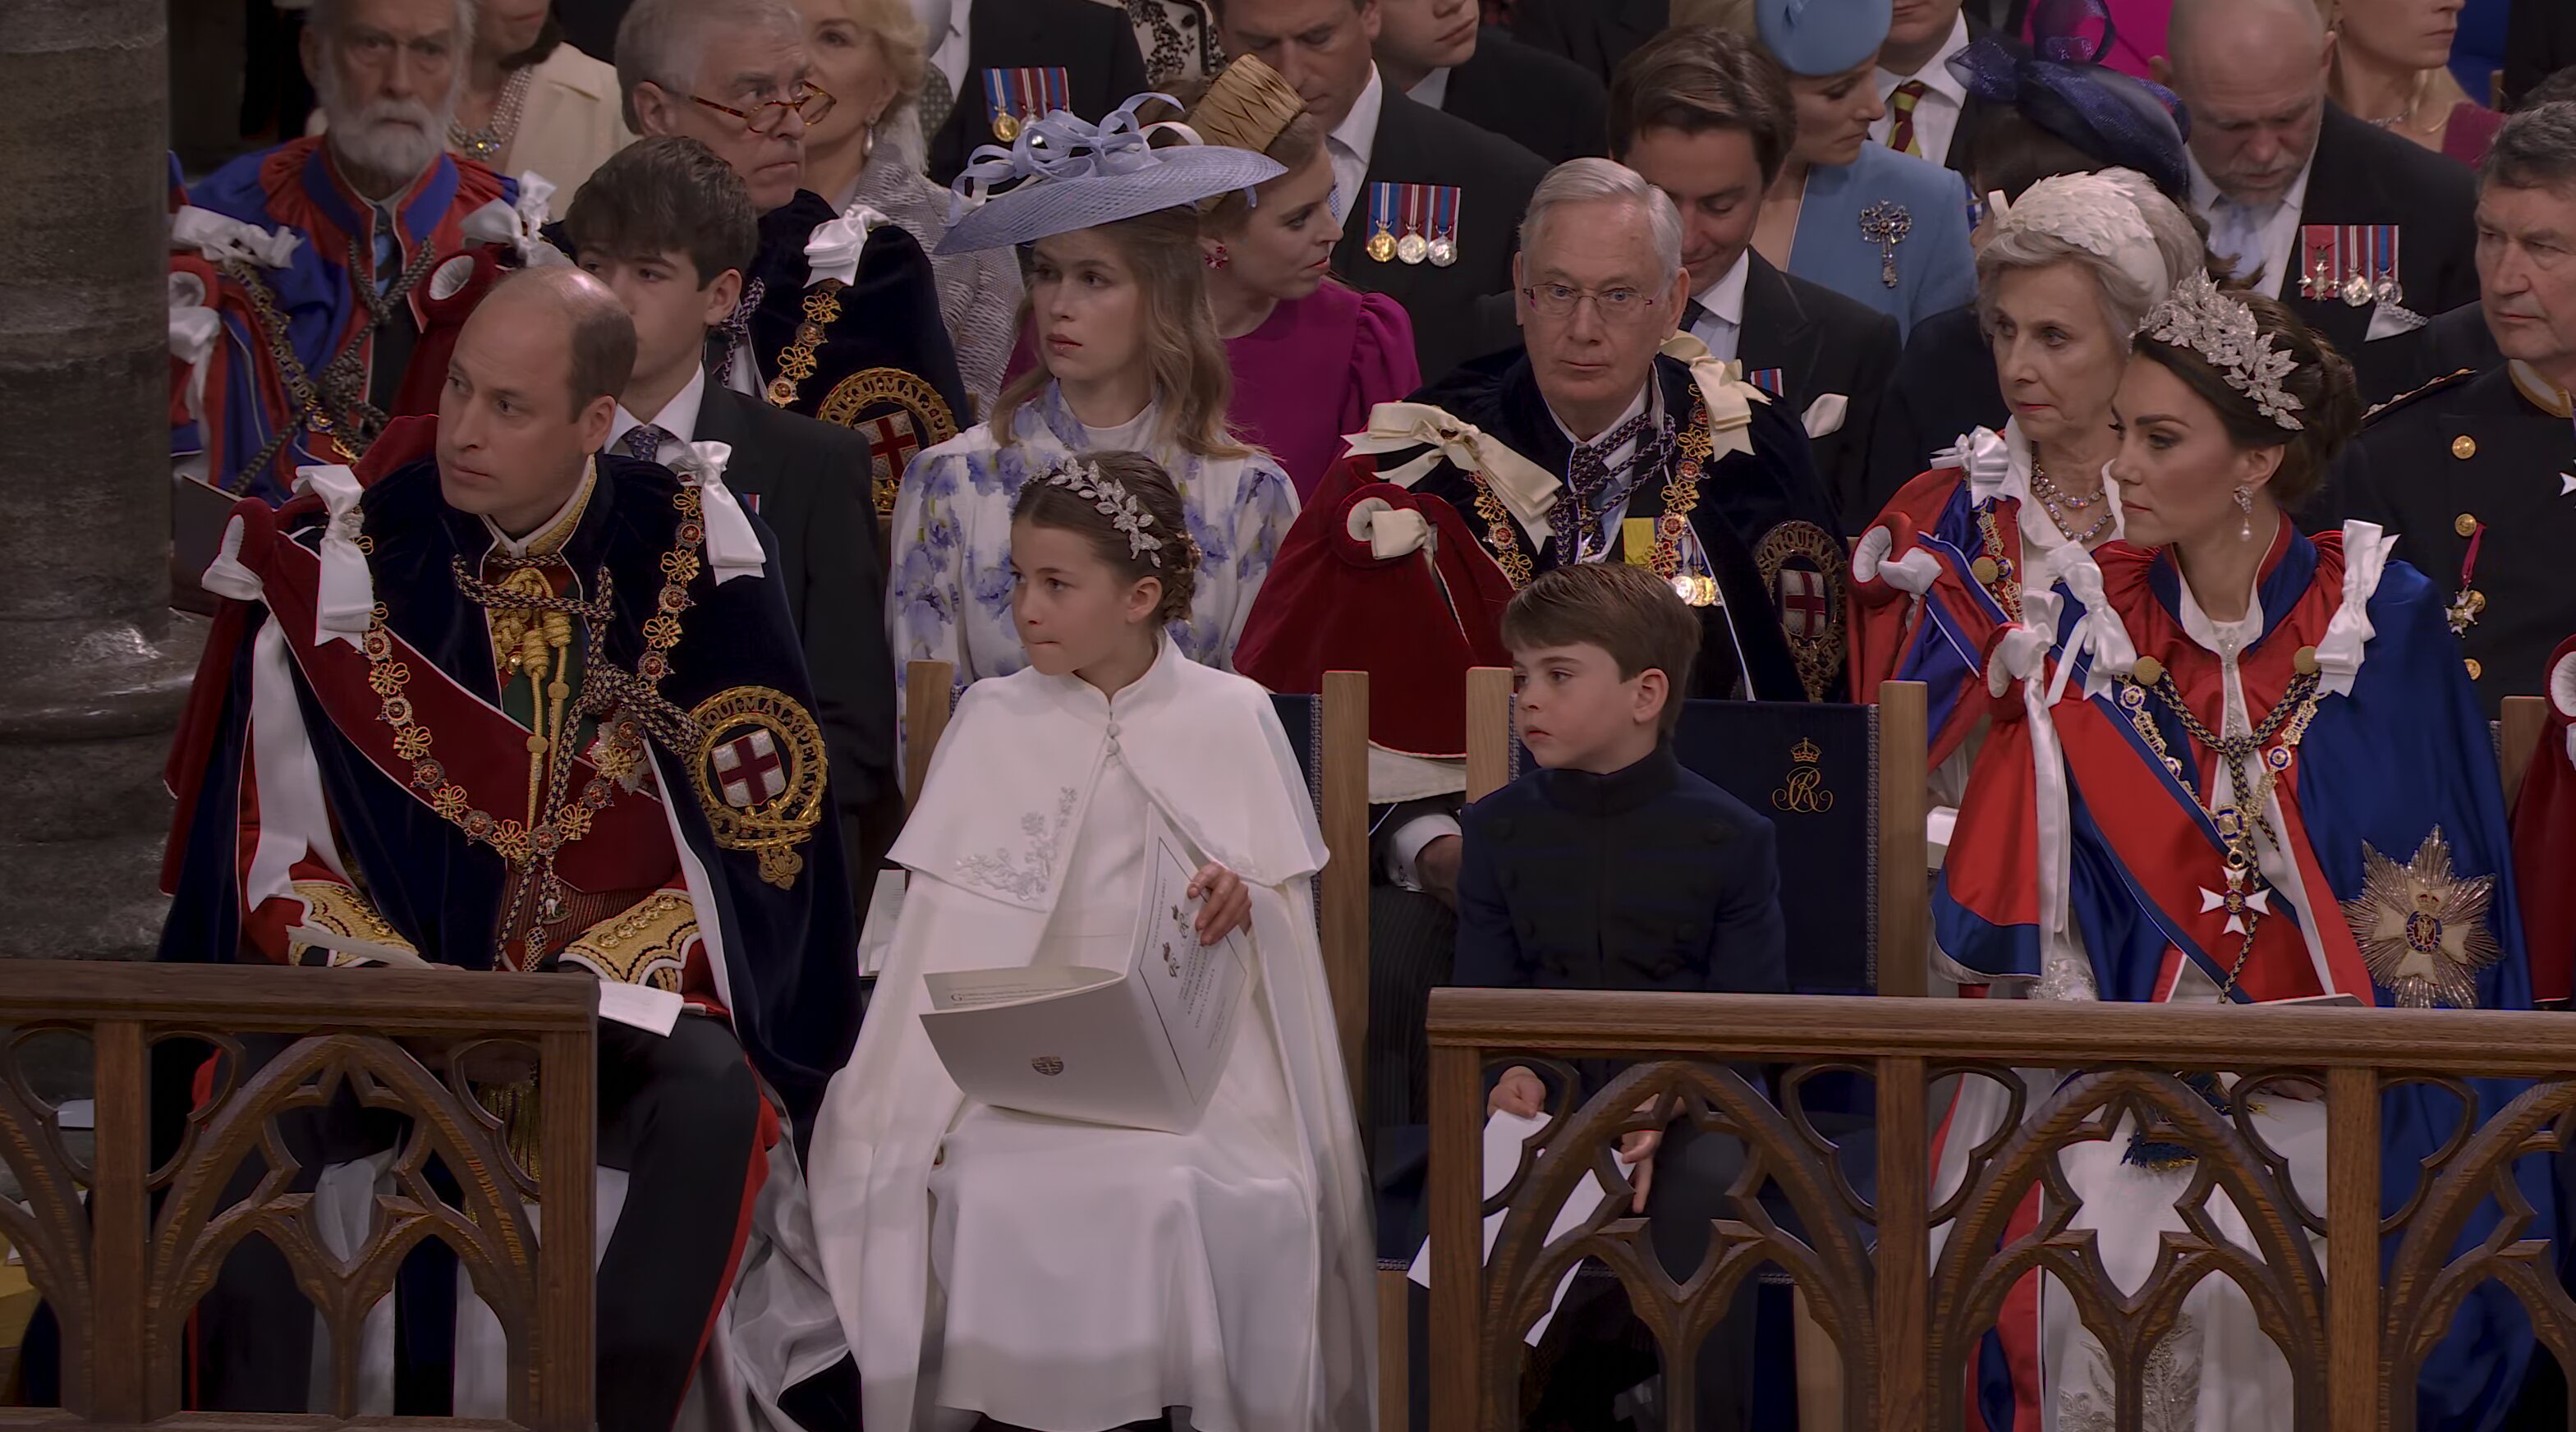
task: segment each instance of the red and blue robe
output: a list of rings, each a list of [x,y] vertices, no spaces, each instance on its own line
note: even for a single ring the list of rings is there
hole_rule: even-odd
[[[286,340],[306,375],[319,373],[355,337],[368,364],[367,394],[390,416],[432,413],[458,331],[509,251],[468,235],[465,220],[488,205],[516,206],[519,184],[474,162],[442,154],[402,195],[388,282],[428,248],[428,270],[405,296],[413,333],[361,337],[371,318],[357,285],[378,283],[372,207],[342,177],[323,136],[313,136],[237,159],[175,199],[261,229],[291,231],[301,239],[282,267],[257,269],[287,327]],[[332,415],[301,415],[247,289],[218,264],[191,250],[171,254],[171,271],[195,278],[223,327],[206,361],[201,416],[191,410],[187,364],[173,363],[171,452],[175,463],[203,457],[203,482],[229,495],[259,497],[274,506],[287,500],[300,465],[353,463],[364,448],[354,435],[332,429]],[[246,470],[282,429],[295,432],[259,471]],[[398,362],[402,372],[376,372],[376,364]]]
[[[2372,633],[2347,695],[2325,694],[2276,787],[2281,841],[2314,908],[2301,911],[2277,888],[2229,999],[2250,1003],[2344,992],[2383,1006],[2397,998],[2374,980],[2343,906],[2364,896],[2365,848],[2406,866],[2437,828],[2449,844],[2453,879],[2494,881],[2484,921],[2501,954],[2473,976],[2478,1007],[2527,1010],[2532,1003],[2499,781],[2487,729],[2444,622],[2442,593],[2412,567],[2390,561],[2365,606]],[[2203,892],[2223,888],[2221,839],[2205,808],[2211,792],[2225,789],[2216,759],[2151,698],[2146,707],[2181,770],[2171,771],[2121,708],[2122,682],[2087,700],[2081,679],[2091,658],[2082,656],[2066,699],[2049,709],[2070,785],[2072,842],[2066,921],[2082,941],[2100,999],[2170,1000],[2187,965],[2223,989],[2242,941]],[[2000,980],[2039,976],[2043,937],[2032,735],[2018,691],[1986,707],[1993,722],[1934,892],[1935,931],[1943,951],[1967,969]],[[2344,538],[2336,533],[2309,539],[2282,525],[2255,588],[2264,628],[2237,659],[2249,717],[2258,725],[2289,688],[2301,655],[2322,643],[2344,597]],[[2471,1291],[2420,1373],[2418,1426],[2445,1429],[2493,1428],[2514,1399],[2533,1348],[2529,1323],[2510,1293],[2490,1282]],[[2161,662],[2194,714],[2212,731],[2225,729],[2221,661],[2184,631],[2180,576],[2170,557],[2113,543],[2096,552],[2108,596],[2141,656]],[[1972,1365],[1972,1400],[1991,1429],[2037,1427],[2034,1303],[2015,1297]],[[2383,1112],[2383,1199],[2392,1210],[2410,1198],[2420,1160],[2436,1151],[2458,1119],[2449,1095],[2411,1085],[2388,1093]],[[2541,1162],[2526,1158],[2516,1173],[2536,1212],[2519,1237],[2551,1238],[2556,1206]],[[2519,1091],[2512,1080],[2468,1080],[2488,1117]],[[2470,1220],[2463,1247],[2491,1236],[2499,1219],[2492,1204]],[[2062,656],[2083,609],[2068,602],[2054,655]],[[2312,919],[2323,959],[2313,957],[2301,926]]]

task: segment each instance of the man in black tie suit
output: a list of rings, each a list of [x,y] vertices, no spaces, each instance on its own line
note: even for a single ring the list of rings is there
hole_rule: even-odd
[[[1078,115],[1093,122],[1149,87],[1144,61],[1123,7],[1099,5],[1089,0],[946,0],[947,25],[931,32],[920,109],[932,179],[951,184],[980,144],[1008,145],[1033,106],[1041,112],[1048,98],[1044,72],[1061,70],[1065,90],[1052,96]],[[987,71],[1001,71],[1009,119],[1002,119],[987,91]],[[1016,81],[1022,81],[1037,105],[1023,106]]]
[[[1479,352],[1477,299],[1509,291],[1518,220],[1548,164],[1518,144],[1409,98],[1385,80],[1372,58],[1372,46],[1381,26],[1380,0],[1222,0],[1218,18],[1227,53],[1257,55],[1297,88],[1311,114],[1325,127],[1343,236],[1333,255],[1334,271],[1357,289],[1388,293],[1411,314],[1421,372],[1433,382]]]
[[[2385,373],[2409,370],[2425,318],[2476,301],[2475,182],[2462,165],[2352,117],[2326,98],[2329,39],[2311,0],[2175,0],[2165,55],[2152,63],[2156,79],[2178,93],[2190,113],[2191,203],[2211,224],[2210,246],[2354,361],[2365,391],[2386,391]]]
[[[802,643],[826,748],[830,796],[840,817],[855,893],[863,901],[901,813],[894,775],[893,665],[881,606],[887,576],[867,493],[871,454],[865,438],[846,428],[788,412],[710,381],[703,362],[708,329],[731,313],[758,240],[749,191],[733,168],[693,138],[665,136],[642,139],[605,162],[575,196],[563,226],[579,264],[607,284],[636,320],[637,357],[611,426],[608,448],[680,471],[720,463],[725,486],[776,535],[781,589]]]
[[[1384,83],[1413,99],[1519,143],[1552,164],[1605,153],[1605,90],[1601,81],[1564,57],[1516,42],[1504,27],[1481,24],[1477,0],[1379,0],[1383,20],[1373,50]]]
[[[1670,29],[1630,55],[1620,66],[1609,94],[1613,154],[1670,197],[1683,218],[1683,256],[1692,295],[1680,325],[1719,358],[1738,360],[1754,384],[1769,390],[1808,431],[1816,468],[1848,533],[1876,514],[1864,496],[1869,441],[1879,397],[1899,356],[1896,320],[1833,291],[1776,269],[1750,247],[1762,200],[1788,154],[1795,128],[1794,102],[1777,64],[1748,40],[1713,27]]]

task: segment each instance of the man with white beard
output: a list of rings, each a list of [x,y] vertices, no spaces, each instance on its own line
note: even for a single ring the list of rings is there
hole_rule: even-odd
[[[502,264],[519,262],[512,246],[541,219],[542,196],[446,150],[475,27],[475,0],[313,0],[301,52],[328,130],[234,161],[186,191],[174,216],[171,265],[172,455],[178,473],[226,498],[251,495],[284,502],[302,465],[354,463],[390,417],[433,412],[457,331]],[[182,546],[187,546],[187,493],[182,490]]]

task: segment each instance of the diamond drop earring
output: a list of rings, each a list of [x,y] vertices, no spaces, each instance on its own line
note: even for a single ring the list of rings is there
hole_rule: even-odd
[[[2250,541],[2253,536],[2250,518],[2251,514],[2251,489],[2247,486],[2240,486],[2234,490],[2234,499],[2242,514],[2240,522],[2240,541]]]

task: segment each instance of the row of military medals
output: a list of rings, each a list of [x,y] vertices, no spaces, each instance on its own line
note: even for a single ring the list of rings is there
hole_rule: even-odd
[[[1426,261],[1443,268],[1454,264],[1459,256],[1457,239],[1461,190],[1455,186],[1439,186],[1413,183],[1381,182],[1370,185],[1370,234],[1364,249],[1371,259],[1382,264],[1395,259],[1414,266]]]
[[[2338,298],[2355,309],[2375,303],[2397,307],[2403,304],[2404,292],[2398,280],[2400,232],[2396,224],[2372,225],[2303,225],[2300,234],[2304,258],[2299,294],[2310,301],[2329,301]]]
[[[1065,67],[986,68],[982,73],[990,131],[1002,144],[1012,144],[1031,122],[1051,112],[1070,108],[1069,78]]]

